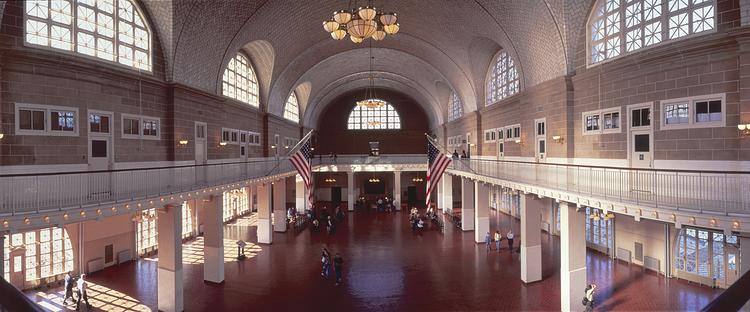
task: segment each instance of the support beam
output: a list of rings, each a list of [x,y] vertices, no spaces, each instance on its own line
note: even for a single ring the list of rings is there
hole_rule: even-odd
[[[461,223],[463,231],[471,231],[475,229],[474,222],[474,213],[475,215],[474,206],[474,182],[470,179],[461,177],[461,182],[462,200],[461,207]]]
[[[539,199],[533,194],[521,195],[521,231],[520,235],[521,243],[521,278],[523,282],[529,283],[542,280],[542,269],[541,230],[541,209],[545,207],[544,203],[548,203],[550,199]]]
[[[401,209],[401,172],[399,171],[394,171],[394,182],[393,197],[396,211],[400,211]]]
[[[286,228],[287,224],[286,219],[287,214],[286,207],[286,183],[285,179],[275,181],[273,184],[273,231],[278,232],[286,232]]]
[[[443,189],[443,207],[444,213],[452,213],[453,205],[453,178],[450,174],[444,173],[441,184]]]
[[[202,202],[206,205],[204,211],[204,281],[215,283],[222,283],[224,280],[224,271],[223,218],[223,196],[221,193],[211,196],[210,200]]]
[[[295,175],[295,206],[298,214],[305,214],[307,205],[307,198],[304,181],[300,175]]]
[[[167,312],[174,311],[184,311],[183,286],[182,241],[182,209],[181,205],[175,205],[171,204],[166,206],[162,209],[158,209],[159,219],[157,223],[158,243],[159,249],[157,279],[158,284],[157,293],[157,305],[159,310]]]
[[[559,206],[560,212],[560,216],[561,276],[561,311],[566,312],[580,310],[584,307],[581,304],[582,293],[586,286],[586,252],[585,227],[586,217],[584,212],[576,212],[576,205],[565,202],[560,202]]]
[[[354,173],[353,171],[349,171],[348,173],[347,171],[347,203],[348,211],[354,211],[355,196],[354,185]]]
[[[436,203],[435,212],[443,207],[443,201],[442,176],[440,180],[433,191],[436,193]]]
[[[475,225],[475,242],[480,243],[484,242],[485,235],[490,231],[489,214],[489,197],[490,187],[489,185],[479,181],[475,181],[474,186],[475,195],[474,202],[474,207],[475,217],[474,221]]]
[[[258,243],[263,244],[271,244],[273,236],[272,229],[271,211],[272,187],[270,183],[265,183],[257,185],[257,199],[258,203],[257,224],[257,233]]]

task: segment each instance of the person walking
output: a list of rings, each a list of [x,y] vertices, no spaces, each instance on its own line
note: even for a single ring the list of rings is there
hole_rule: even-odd
[[[73,298],[73,289],[74,281],[71,275],[71,272],[67,272],[64,277],[65,297],[64,295],[63,305],[65,305],[68,298],[74,299]]]
[[[84,278],[85,278],[86,274],[80,274],[82,275],[78,278],[77,285],[78,298],[76,304],[76,310],[78,310],[80,306],[81,300],[82,298],[85,302],[88,309],[92,308],[88,300],[87,291],[87,284]]]
[[[511,253],[513,252],[513,248],[514,236],[512,229],[510,229],[508,233],[507,232],[506,237],[508,241],[509,248]]]
[[[488,252],[491,251],[491,245],[492,239],[490,233],[491,232],[487,232],[485,238],[486,251]]]
[[[583,303],[585,307],[585,312],[589,312],[593,311],[594,297],[593,297],[596,286],[595,284],[588,284],[585,290],[585,295],[583,299]]]
[[[322,260],[322,267],[321,276],[322,276],[326,279],[328,279],[330,271],[330,255],[329,251],[325,248],[323,248],[321,258],[322,256],[321,262]]]
[[[343,275],[343,258],[337,253],[335,256],[333,261],[336,278],[336,282],[335,285],[337,286],[341,283]]]
[[[502,235],[500,234],[499,230],[497,230],[494,235],[495,245],[496,243],[496,248],[499,253],[500,250],[500,243],[502,239]]]

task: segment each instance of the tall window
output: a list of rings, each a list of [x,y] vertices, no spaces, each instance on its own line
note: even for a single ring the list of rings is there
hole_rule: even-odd
[[[247,58],[239,52],[229,63],[223,74],[222,94],[226,96],[249,104],[256,107],[260,107],[258,82],[252,66]]]
[[[284,110],[284,118],[295,122],[299,122],[299,109],[297,97],[294,91],[289,96],[285,105]]]
[[[192,212],[190,206],[187,202],[182,202],[182,238],[186,238],[193,235],[193,227],[194,229]]]
[[[24,285],[33,286],[39,285],[41,279],[63,274],[73,270],[74,259],[74,255],[71,242],[65,229],[57,227],[53,227],[22,233],[18,233],[4,236],[3,252],[4,254],[4,277],[8,282],[10,279],[10,249],[23,248],[24,260],[23,266]],[[14,263],[20,270],[21,263]]]
[[[347,129],[352,130],[364,130],[387,129],[401,129],[401,122],[398,112],[388,102],[383,102],[383,105],[370,107],[356,105],[351,112],[348,119]]]
[[[449,105],[449,113],[448,120],[451,121],[455,120],[459,118],[463,115],[463,109],[461,101],[458,95],[454,90],[451,94]]]
[[[613,235],[613,220],[605,218],[605,217],[601,210],[594,208],[586,207],[586,238],[588,243],[592,244],[596,247],[603,249],[604,252],[612,252],[614,236]]]
[[[25,39],[26,43],[83,54],[138,69],[151,71],[151,34],[143,16],[137,6],[130,0],[27,0],[25,4]]]
[[[519,77],[513,61],[507,52],[501,51],[495,59],[493,64],[490,68],[486,91],[486,105],[489,106],[520,91],[520,86]]]
[[[225,222],[231,220],[239,215],[249,211],[249,206],[247,193],[245,188],[230,190],[223,193],[223,219]]]
[[[156,216],[156,212],[154,208],[149,210],[143,211],[140,216],[136,221],[136,248],[139,255],[145,254],[158,248]]]
[[[599,0],[589,23],[590,39],[590,62],[594,64],[611,58],[665,41],[714,29],[716,24],[715,7],[716,0]]]

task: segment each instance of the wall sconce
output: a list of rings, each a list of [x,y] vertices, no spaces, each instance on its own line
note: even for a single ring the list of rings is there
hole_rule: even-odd
[[[740,228],[740,224],[739,221],[735,221],[737,220],[733,221],[732,225],[733,229],[737,230]]]
[[[0,138],[1,140],[4,136],[4,134],[2,133],[0,133]]]
[[[275,149],[276,147],[276,145],[271,145],[271,149]]]
[[[289,149],[289,146],[287,145],[286,144],[285,149]]]
[[[552,140],[556,143],[560,144],[564,142],[564,138],[558,135],[554,135],[556,136],[552,136]]]
[[[517,144],[522,144],[522,140],[520,139],[516,139],[514,142]]]
[[[227,144],[227,142],[220,142],[219,145],[222,146],[226,146]]]
[[[311,151],[315,151],[315,148],[313,147],[310,148]]]
[[[188,140],[186,139],[182,139],[178,141],[178,144],[184,146],[188,144]]]
[[[750,124],[738,124],[737,127],[741,134],[746,136],[750,136]]]

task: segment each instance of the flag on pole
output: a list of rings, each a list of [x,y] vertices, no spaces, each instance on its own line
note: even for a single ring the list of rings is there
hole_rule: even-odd
[[[308,199],[307,209],[312,210],[313,199],[312,188],[313,184],[312,177],[312,169],[310,164],[310,160],[312,156],[310,145],[309,136],[304,143],[300,145],[299,149],[289,158],[291,162],[303,180]]]
[[[429,208],[430,197],[433,190],[434,190],[447,167],[450,163],[451,159],[441,152],[435,146],[431,138],[428,137],[427,149],[428,163],[427,175],[426,192],[426,204]]]

